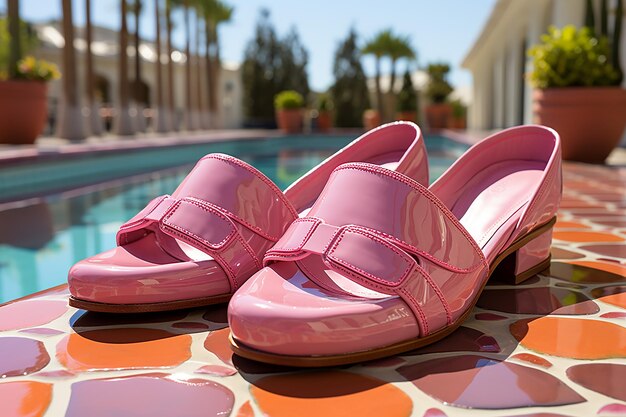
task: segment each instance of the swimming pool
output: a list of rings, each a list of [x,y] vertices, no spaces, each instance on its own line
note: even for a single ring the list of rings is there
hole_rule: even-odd
[[[243,140],[187,146],[171,149],[148,150],[131,154],[114,155],[102,161],[78,161],[64,165],[61,161],[38,167],[36,172],[19,167],[0,171],[0,191],[5,198],[18,190],[16,183],[28,188],[30,193],[45,196],[27,200],[0,211],[0,303],[66,282],[67,270],[77,261],[114,246],[117,228],[157,195],[171,193],[203,154],[214,152],[228,153],[254,165],[283,189],[305,172],[349,142],[354,137],[314,136],[296,136],[267,139]],[[436,178],[468,147],[441,136],[426,137],[432,179]],[[40,178],[35,182],[27,182],[26,174]],[[109,180],[94,185],[98,179]],[[65,191],[54,192],[61,188],[70,188]],[[148,170],[152,172],[136,174]]]

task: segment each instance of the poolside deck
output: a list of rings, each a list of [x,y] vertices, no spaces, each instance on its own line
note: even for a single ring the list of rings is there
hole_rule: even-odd
[[[332,416],[336,415],[441,417],[466,416],[626,416],[626,197],[626,169],[566,164],[564,196],[554,236],[552,268],[517,287],[499,285],[487,287],[471,318],[461,329],[435,345],[400,356],[355,366],[311,372],[276,368],[232,357],[227,342],[228,331],[224,306],[163,314],[116,316],[88,313],[67,306],[67,289],[61,286],[0,307],[0,416],[110,416],[114,415],[153,416]]]

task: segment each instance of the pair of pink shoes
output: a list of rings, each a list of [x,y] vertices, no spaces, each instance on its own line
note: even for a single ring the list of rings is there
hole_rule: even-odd
[[[70,304],[76,307],[105,312],[143,312],[195,307],[230,301],[228,312],[232,346],[237,355],[269,363],[297,366],[325,366],[357,362],[405,352],[439,340],[457,328],[470,313],[489,277],[508,279],[518,283],[549,266],[552,229],[561,196],[561,161],[558,133],[543,126],[521,126],[502,131],[473,146],[430,187],[424,141],[416,124],[398,121],[370,131],[313,169],[283,192],[255,168],[232,157],[213,153],[202,158],[172,196],[160,196],[120,228],[117,237],[118,247],[77,263],[69,272]]]

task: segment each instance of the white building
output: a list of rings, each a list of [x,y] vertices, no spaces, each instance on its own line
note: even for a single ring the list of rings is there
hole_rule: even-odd
[[[462,66],[473,73],[473,96],[468,115],[468,128],[487,129],[502,128],[524,123],[532,123],[532,89],[525,76],[531,69],[531,61],[526,54],[527,48],[539,42],[541,35],[547,32],[548,27],[552,25],[560,27],[570,24],[582,27],[585,14],[585,0],[498,0],[480,34],[463,61]],[[622,67],[626,69],[626,30],[622,30]],[[622,27],[626,28],[626,14],[623,18]],[[597,3],[596,11],[600,9]]]
[[[118,72],[119,36],[117,31],[99,27],[92,27],[92,50],[94,65],[96,98],[103,106],[110,106],[118,101],[119,87]],[[241,76],[238,64],[223,63],[218,96],[221,107],[221,127],[228,128],[241,127],[243,121]],[[62,49],[65,44],[59,21],[48,24],[39,24],[34,26],[41,43],[32,55],[56,63],[62,72]],[[157,55],[154,43],[142,40],[140,44],[140,54],[142,59],[141,78],[147,95],[146,100],[149,106],[154,106],[156,98],[156,83],[155,66]],[[174,50],[172,56],[174,63],[174,101],[177,111],[177,115],[180,119],[185,103],[185,66],[186,56],[182,51]],[[77,87],[81,93],[82,106],[86,104],[85,61],[86,44],[83,28],[76,28],[74,45],[76,50],[77,70]],[[49,88],[50,103],[53,107],[57,101],[62,88],[60,80],[51,81]],[[202,90],[204,103],[206,103],[206,74],[201,75],[201,85],[197,87],[197,79],[194,72],[192,79],[192,91]],[[134,78],[134,49],[131,44],[133,35],[130,35],[128,52],[129,58],[129,79],[131,83]],[[167,104],[167,72],[166,65],[162,66],[164,104]],[[161,62],[166,63],[167,53],[162,53]],[[165,40],[163,36],[162,41],[162,51],[165,51]],[[201,64],[204,69],[204,58],[201,56]],[[196,57],[191,56],[195,63]]]

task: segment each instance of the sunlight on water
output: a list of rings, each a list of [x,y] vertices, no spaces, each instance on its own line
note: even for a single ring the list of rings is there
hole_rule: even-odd
[[[0,303],[66,282],[67,270],[79,260],[115,246],[115,237],[118,227],[144,207],[146,203],[156,196],[171,193],[190,170],[198,156],[198,151],[190,153],[189,164],[180,167],[132,177],[113,183],[48,196],[35,203],[0,211]],[[326,140],[322,138],[296,137],[281,140],[281,146],[262,147],[241,142],[237,150],[230,144],[225,144],[221,150],[219,144],[214,144],[210,152],[227,152],[252,164],[269,177],[282,189],[335,151],[349,142],[349,138]],[[431,175],[437,178],[465,148],[444,138],[431,137],[426,140],[429,151]]]

